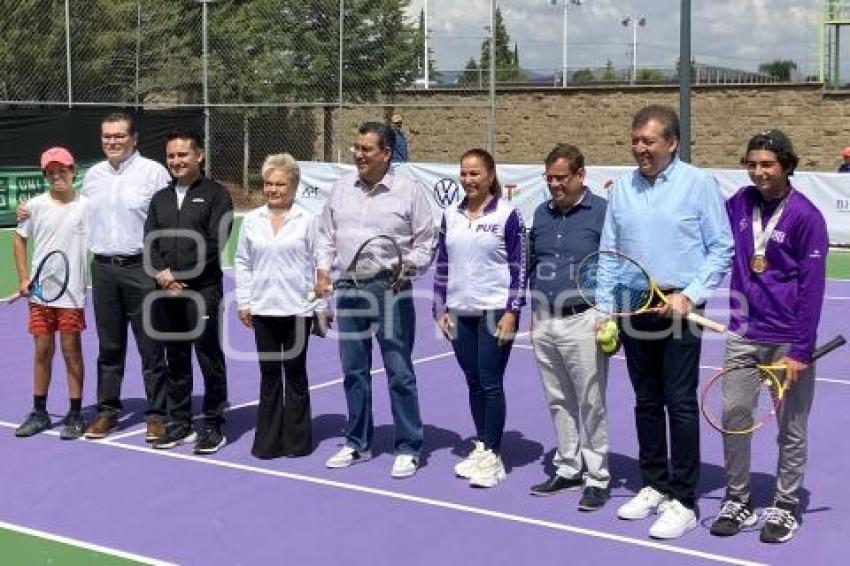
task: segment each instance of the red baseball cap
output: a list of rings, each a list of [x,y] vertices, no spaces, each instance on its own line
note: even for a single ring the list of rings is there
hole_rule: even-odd
[[[57,146],[48,149],[42,153],[40,160],[41,169],[44,170],[50,163],[58,163],[67,166],[75,166],[75,161],[70,151],[62,147]]]
[[[845,157],[850,157],[850,146],[846,146],[842,151],[842,156]]]

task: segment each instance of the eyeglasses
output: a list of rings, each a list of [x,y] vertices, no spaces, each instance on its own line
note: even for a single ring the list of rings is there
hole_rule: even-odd
[[[353,154],[360,153],[364,154],[368,154],[374,152],[375,150],[382,149],[377,146],[367,146],[355,144],[349,147],[349,151]]]
[[[129,138],[129,134],[120,133],[122,134],[102,134],[102,139],[106,141],[123,141]]]
[[[544,180],[547,184],[556,184],[554,183],[563,184],[568,183],[577,173],[573,173],[564,175],[558,175],[543,173],[542,176]]]

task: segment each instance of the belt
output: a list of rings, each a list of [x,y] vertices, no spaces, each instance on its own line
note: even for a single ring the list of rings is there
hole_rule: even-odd
[[[93,258],[95,262],[118,267],[130,267],[140,265],[143,263],[143,254],[129,255],[106,255],[94,254]]]
[[[592,307],[586,304],[578,304],[580,305],[568,306],[560,305],[562,306],[550,305],[548,311],[550,315],[558,317],[565,317],[574,316],[583,313]]]

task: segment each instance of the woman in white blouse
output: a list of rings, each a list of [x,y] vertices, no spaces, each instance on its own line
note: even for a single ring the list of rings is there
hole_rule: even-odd
[[[313,214],[294,202],[300,176],[298,164],[290,154],[268,155],[262,167],[263,191],[266,204],[248,213],[243,220],[235,257],[236,294],[240,320],[246,327],[253,328],[258,352],[261,378],[257,423],[252,452],[257,458],[273,458],[283,456],[302,456],[312,452],[311,415],[306,363],[308,339],[316,303],[307,300],[307,290],[311,288],[315,275],[313,255]]]

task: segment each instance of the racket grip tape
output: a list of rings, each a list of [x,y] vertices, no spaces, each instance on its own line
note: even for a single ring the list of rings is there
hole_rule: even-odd
[[[721,334],[726,332],[727,328],[725,325],[692,312],[687,315],[688,320],[708,329]]]
[[[846,339],[840,334],[828,342],[816,348],[812,353],[812,361],[816,360],[822,357],[836,349],[846,344]]]

